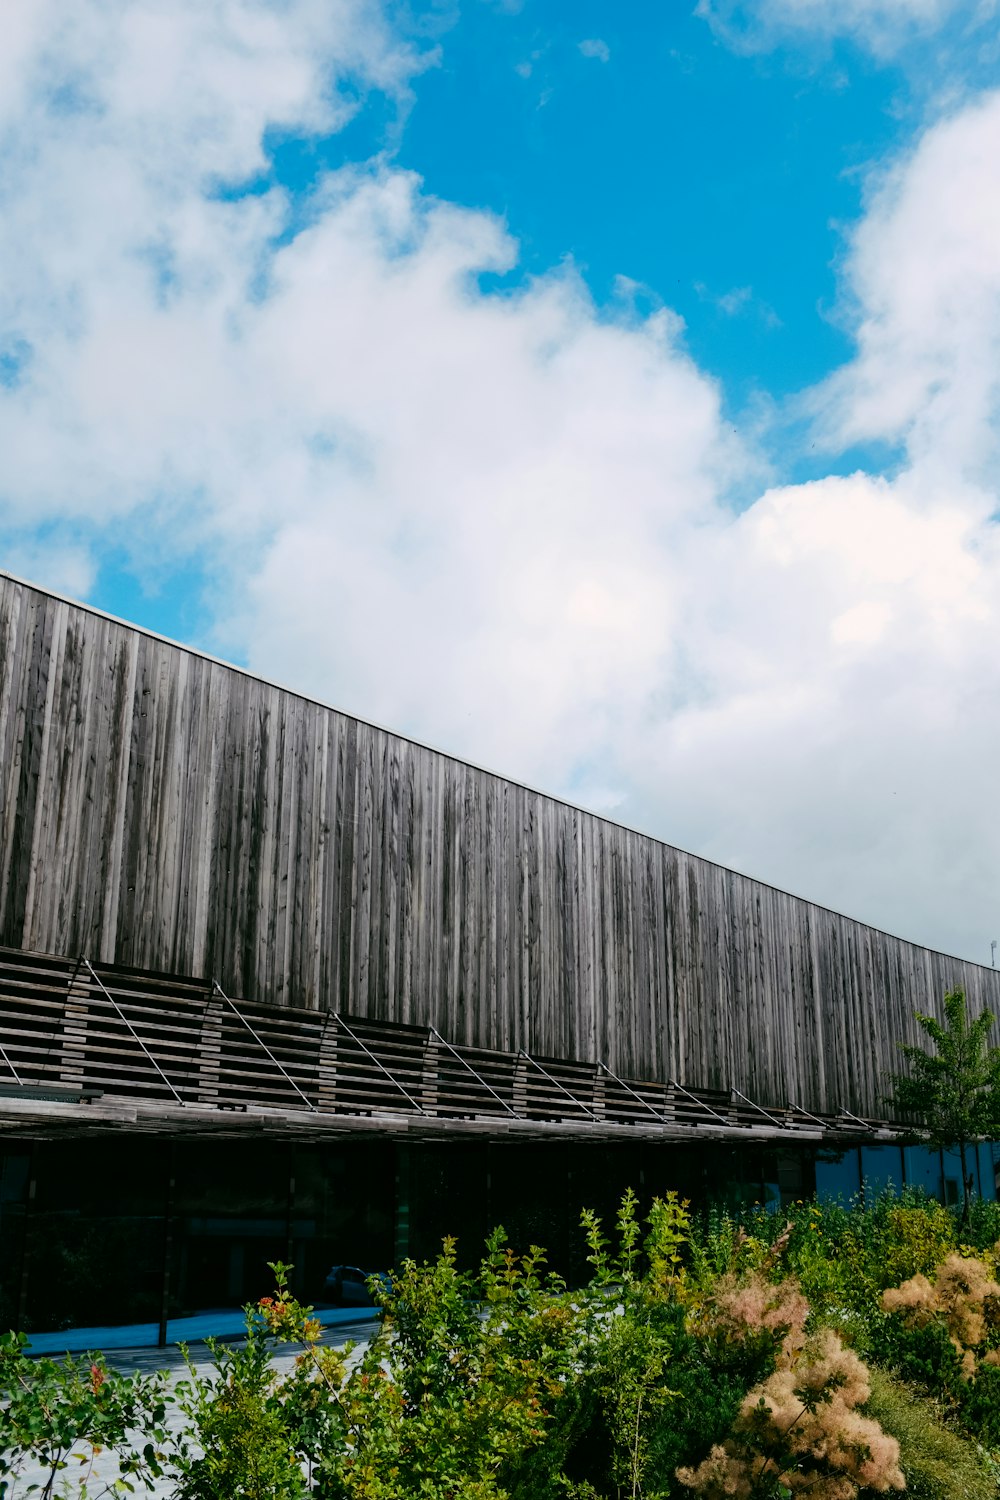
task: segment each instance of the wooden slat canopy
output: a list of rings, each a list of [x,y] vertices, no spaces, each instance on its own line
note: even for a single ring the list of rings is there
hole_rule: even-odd
[[[434,1135],[472,1128],[508,1134],[580,1134],[610,1139],[634,1134],[679,1140],[732,1138],[810,1141],[888,1138],[887,1122],[817,1117],[794,1106],[769,1111],[737,1091],[690,1089],[676,1082],[621,1079],[602,1064],[452,1045],[431,1028],[235,1001],[214,985],[178,976],[120,970],[86,960],[0,949],[0,1121],[7,1130],[46,1123],[52,1129],[136,1122],[146,1129],[232,1130],[234,1110],[301,1133],[360,1126],[371,1132],[408,1122],[412,1133]],[[131,1103],[141,1108],[123,1117],[120,1106]]]

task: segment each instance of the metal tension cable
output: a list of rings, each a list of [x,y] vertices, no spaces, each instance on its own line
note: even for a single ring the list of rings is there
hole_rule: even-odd
[[[830,1123],[829,1118],[825,1120],[817,1116],[791,1100],[788,1107],[797,1113],[805,1116],[826,1131],[830,1129]]]
[[[414,1109],[423,1115],[428,1113],[409,1093],[385,1066],[379,1058],[354,1031],[339,1013],[335,1013],[334,1019],[338,1025],[343,1027],[347,1034],[376,1065],[386,1076],[394,1088],[401,1092]]]
[[[0,1057],[2,1057],[14,1079],[16,1085],[20,1087],[24,1086],[6,1051],[0,1043]]]
[[[575,1106],[596,1121],[602,1123],[599,1116],[581,1101],[575,1097],[569,1089],[565,1087],[558,1078],[552,1075],[531,1055],[522,1048],[518,1051],[518,1056],[523,1056],[551,1083],[555,1084],[571,1101]]]
[[[646,1099],[608,1067],[602,1060],[596,1065],[617,1084],[630,1094],[662,1124],[668,1125],[675,1123],[667,1116],[662,1114]]]
[[[112,994],[104,984],[88,959],[84,955],[81,962],[114,1009],[116,1013],[152,1064],[155,1070],[174,1097],[178,1104],[183,1107],[184,1101],[174,1086],[164,1072],[148,1047],[126,1016]]]
[[[729,1121],[721,1115],[705,1101],[701,1099],[676,1081],[668,1078],[667,1083],[691,1100],[701,1108],[706,1110],[727,1129],[732,1128]]]
[[[222,988],[217,980],[213,980],[213,994],[217,993],[230,1007],[271,1061],[291,1085],[294,1090],[303,1100],[310,1111],[316,1112],[316,1108],[281,1063],[270,1050],[254,1028]]]
[[[477,1071],[433,1026],[429,1026],[428,1031],[433,1036],[468,1070],[482,1087],[491,1095],[515,1118],[521,1118],[518,1114],[488,1082]]]
[[[762,1107],[735,1087],[731,1086],[731,1093],[741,1099],[755,1110],[763,1115],[773,1125],[779,1129],[785,1129],[784,1124]]]

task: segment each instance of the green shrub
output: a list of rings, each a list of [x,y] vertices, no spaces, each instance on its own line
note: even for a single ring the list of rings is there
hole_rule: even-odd
[[[883,1372],[890,1369],[946,1404],[950,1420],[1000,1448],[1000,1363],[1000,1299],[992,1294],[995,1259],[986,1248],[973,1260],[970,1248],[996,1239],[1000,1208],[974,1204],[961,1247],[956,1246],[956,1215],[917,1194],[886,1195],[872,1206],[796,1202],[786,1214],[714,1212],[695,1224],[676,1195],[654,1200],[644,1224],[633,1193],[626,1194],[609,1240],[593,1213],[583,1214],[592,1280],[574,1293],[546,1272],[541,1250],[517,1256],[496,1231],[476,1273],[459,1271],[453,1240],[426,1265],[407,1261],[376,1295],[383,1308],[383,1325],[364,1351],[324,1347],[319,1323],[288,1292],[286,1268],[276,1264],[277,1291],[248,1308],[245,1344],[212,1346],[214,1363],[207,1375],[191,1369],[175,1395],[187,1426],[166,1448],[163,1383],[112,1377],[98,1361],[28,1361],[22,1340],[0,1340],[0,1391],[11,1399],[0,1442],[0,1481],[39,1461],[58,1479],[74,1442],[114,1448],[129,1484],[172,1468],[180,1500],[516,1500],[672,1500],[693,1488],[710,1497],[754,1474],[752,1484],[855,1495],[860,1483],[901,1483],[889,1435],[899,1440],[914,1500],[970,1500],[997,1492],[987,1459],[936,1415],[938,1408]],[[278,1375],[273,1359],[277,1344],[302,1346],[291,1369]],[[867,1375],[858,1358],[884,1366],[864,1406]],[[830,1442],[841,1457],[814,1464],[820,1446]],[[899,1312],[883,1308],[883,1293],[896,1286]],[[859,1456],[870,1447],[868,1478]]]
[[[307,1493],[296,1450],[293,1418],[281,1398],[280,1383],[271,1365],[271,1342],[261,1317],[248,1309],[246,1342],[236,1348],[209,1341],[214,1373],[202,1376],[188,1360],[190,1378],[177,1386],[177,1401],[188,1422],[174,1455],[178,1500],[297,1500]]]
[[[981,1364],[974,1378],[963,1385],[958,1394],[958,1406],[962,1423],[986,1445],[995,1449],[1000,1449],[1000,1368],[990,1364]]]
[[[541,1250],[515,1256],[497,1229],[475,1276],[457,1270],[454,1240],[446,1240],[441,1255],[425,1266],[406,1260],[388,1289],[376,1289],[384,1310],[382,1326],[355,1364],[318,1344],[319,1328],[288,1294],[280,1265],[278,1296],[265,1302],[264,1317],[274,1337],[307,1345],[292,1374],[276,1392],[313,1492],[328,1500],[395,1500],[404,1495],[429,1500],[505,1500],[527,1471],[533,1475],[534,1495],[555,1494],[553,1469],[560,1455],[556,1414],[578,1359],[584,1317],[557,1278],[544,1275]]]
[[[901,1379],[918,1385],[928,1392],[942,1399],[956,1395],[962,1384],[961,1358],[948,1337],[947,1330],[941,1323],[933,1322],[920,1327],[909,1327],[898,1315],[883,1320],[880,1338],[876,1340],[873,1356],[879,1364],[898,1373]]]
[[[974,1198],[970,1200],[967,1222],[961,1234],[962,1242],[978,1252],[986,1251],[995,1245],[1000,1238],[1000,1202]]]
[[[111,1372],[100,1355],[66,1356],[63,1360],[31,1359],[26,1352],[27,1338],[11,1333],[0,1336],[0,1497],[14,1493],[23,1470],[32,1464],[49,1473],[44,1495],[53,1494],[59,1477],[72,1467],[75,1494],[85,1500],[93,1457],[104,1448],[115,1454],[128,1489],[133,1478],[145,1484],[162,1473],[166,1395],[163,1375],[124,1377]],[[134,1429],[142,1433],[144,1439],[138,1447],[133,1440]]]

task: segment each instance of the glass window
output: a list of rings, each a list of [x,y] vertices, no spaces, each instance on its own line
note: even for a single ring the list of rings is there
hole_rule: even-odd
[[[29,1333],[158,1323],[164,1253],[164,1223],[167,1147],[149,1138],[115,1138],[40,1142],[35,1147],[36,1195],[26,1223],[27,1270],[24,1326]]]
[[[958,1205],[962,1200],[963,1194],[961,1157],[960,1150],[956,1147],[942,1152],[944,1182],[945,1202],[950,1205]],[[973,1185],[975,1188],[975,1160],[969,1160],[969,1168],[973,1176]]]
[[[178,1143],[174,1160],[175,1188],[173,1195],[170,1318],[187,1317],[217,1309],[238,1309],[271,1290],[273,1278],[267,1262],[289,1259],[289,1197],[291,1165],[290,1146],[279,1141]]]
[[[850,1147],[838,1153],[823,1148],[817,1155],[815,1166],[816,1194],[821,1201],[841,1201],[846,1204],[861,1191],[860,1153],[856,1147]]]
[[[981,1149],[985,1158],[983,1166],[984,1189],[988,1189],[988,1185],[992,1184],[991,1198],[1000,1199],[1000,1143],[985,1143]]]
[[[366,1272],[389,1270],[394,1263],[397,1172],[395,1149],[391,1141],[345,1141],[294,1149],[294,1194],[291,1219],[291,1259],[294,1265],[292,1286],[302,1299],[319,1307],[329,1302],[326,1283],[332,1266],[354,1266]]]
[[[906,1184],[922,1190],[939,1201],[943,1201],[943,1182],[940,1150],[922,1145],[904,1146],[904,1163]]]
[[[17,1320],[23,1260],[23,1240],[29,1173],[30,1147],[11,1144],[0,1146],[0,1333],[14,1328]]]
[[[861,1146],[861,1167],[864,1193],[867,1201],[872,1201],[887,1191],[900,1189],[903,1183],[902,1150],[898,1145]]]
[[[491,1162],[493,1148],[484,1142],[443,1141],[415,1143],[401,1148],[399,1177],[400,1211],[405,1210],[406,1253],[419,1260],[436,1256],[446,1233],[457,1237],[458,1263],[467,1266],[479,1263],[487,1235],[499,1222],[512,1228],[492,1190]],[[396,1251],[398,1257],[403,1248],[401,1233]]]

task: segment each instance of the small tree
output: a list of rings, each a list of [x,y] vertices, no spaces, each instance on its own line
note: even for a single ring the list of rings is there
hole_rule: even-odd
[[[1000,1139],[1000,1049],[986,1045],[995,1017],[987,1010],[969,1022],[964,991],[958,988],[944,995],[945,1022],[917,1012],[914,1016],[936,1050],[928,1053],[918,1046],[899,1044],[910,1065],[910,1073],[890,1075],[894,1089],[887,1102],[891,1108],[924,1121],[923,1138],[933,1146],[945,1149],[959,1147],[963,1187],[963,1225],[968,1217],[972,1177],[967,1164],[967,1145],[979,1139]]]

